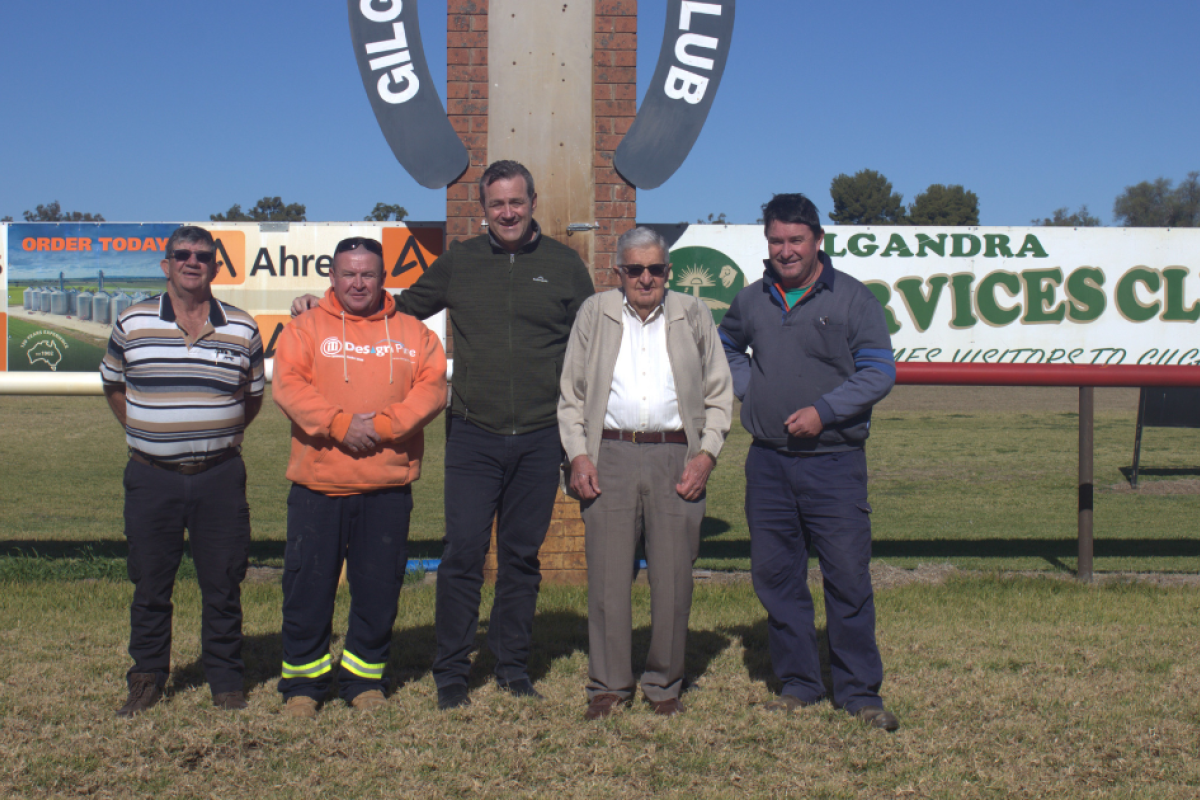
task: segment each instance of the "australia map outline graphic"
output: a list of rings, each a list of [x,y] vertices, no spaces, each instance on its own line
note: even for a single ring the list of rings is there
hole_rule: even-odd
[[[27,350],[27,356],[31,367],[39,361],[45,363],[54,372],[62,360],[63,356],[56,341],[52,338],[48,337],[37,342]]]

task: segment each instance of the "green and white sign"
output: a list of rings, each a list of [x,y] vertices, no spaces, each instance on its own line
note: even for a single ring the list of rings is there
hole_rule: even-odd
[[[745,277],[733,259],[716,249],[702,246],[694,246],[672,249],[670,256],[672,267],[669,288],[679,292],[691,294],[701,299],[711,311],[718,325],[735,297],[746,285]]]
[[[1200,365],[1200,229],[1157,229],[1014,227],[977,227],[965,228],[829,226],[822,246],[838,269],[866,283],[884,307],[897,361],[1011,364]],[[762,278],[767,250],[762,226],[695,225],[682,232],[672,250],[672,289],[697,293],[711,306],[718,323],[735,293],[725,290]],[[718,276],[726,263],[737,271],[739,278],[726,288]]]

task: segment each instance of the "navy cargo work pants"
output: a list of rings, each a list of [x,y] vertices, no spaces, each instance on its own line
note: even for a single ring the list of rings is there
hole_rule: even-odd
[[[883,673],[875,636],[875,612],[870,573],[871,541],[865,452],[861,449],[812,455],[792,455],[756,444],[750,448],[746,463],[746,512],[751,538],[752,577],[756,592],[768,613],[768,642],[773,669],[783,685],[782,692],[806,702],[816,702],[827,694],[822,678],[812,597],[807,582],[809,553],[818,558],[823,580],[834,705],[852,713],[865,706],[883,706],[879,694]]]
[[[407,566],[408,538],[413,499],[409,485],[346,496],[328,496],[294,484],[288,496],[288,522],[283,581],[282,678],[277,687],[285,698],[300,695],[322,701],[329,690],[334,673],[330,647],[334,608],[342,565],[344,560],[351,597],[348,625],[338,675],[339,695],[348,702],[367,690],[388,690],[386,671],[398,602]]]
[[[124,506],[125,531],[128,547],[128,575],[135,587],[130,610],[131,628],[129,652],[135,662],[127,674],[153,673],[161,689],[170,671],[174,583],[185,549],[185,529],[201,592],[201,659],[212,694],[243,690],[241,583],[246,573],[251,538],[250,513],[246,497],[246,470],[240,455],[199,474],[185,475],[130,460],[124,472],[125,501]]]
[[[559,469],[563,455],[557,426],[523,434],[505,435],[490,433],[458,417],[452,417],[445,450],[445,509],[446,529],[442,559],[437,575],[435,625],[438,650],[432,671],[438,688],[467,683],[471,653],[477,629],[485,557],[489,549],[493,518],[497,529],[497,577],[487,642],[496,659],[495,675],[504,684],[527,678],[533,623],[541,577],[538,553],[548,531],[559,482]]]

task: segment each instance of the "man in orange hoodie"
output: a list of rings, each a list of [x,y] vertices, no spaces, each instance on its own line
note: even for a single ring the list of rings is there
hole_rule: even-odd
[[[424,427],[444,409],[446,400],[446,359],[438,338],[416,318],[400,313],[384,287],[383,247],[376,241],[356,236],[337,244],[330,276],[332,285],[316,307],[297,317],[280,335],[275,357],[274,398],[292,422],[291,453],[286,475],[294,483],[288,498],[288,525],[283,584],[283,665],[279,691],[284,695],[286,716],[312,718],[331,685],[334,667],[330,651],[331,623],[340,571],[345,558],[352,597],[348,628],[338,674],[340,696],[358,710],[369,710],[383,704],[390,642],[407,561],[407,537],[412,506],[411,483],[419,477]]]

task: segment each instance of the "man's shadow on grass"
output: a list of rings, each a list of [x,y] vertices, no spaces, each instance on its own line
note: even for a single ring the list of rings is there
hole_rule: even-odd
[[[419,680],[431,671],[436,647],[433,625],[421,625],[393,631],[388,670],[391,676],[389,693],[394,692],[411,682]],[[244,678],[245,692],[250,693],[263,684],[272,687],[280,680],[283,655],[281,632],[245,636],[243,640]],[[201,656],[198,655],[189,662],[173,669],[167,688],[169,693],[178,693],[207,685]],[[334,633],[331,642],[331,650],[337,650],[344,637],[344,633]],[[337,697],[337,682],[335,675],[330,697]],[[335,659],[335,673],[338,669]]]
[[[244,689],[248,694],[261,685],[268,684],[272,686],[279,680],[282,662],[282,646],[281,633],[277,632],[244,636],[242,654],[245,666]],[[166,689],[169,695],[207,686],[202,657],[199,653],[187,663],[173,667]]]
[[[725,633],[740,640],[743,648],[743,663],[751,680],[762,682],[773,694],[779,694],[782,690],[782,684],[775,674],[771,663],[768,640],[768,621],[764,618],[751,625],[726,628],[720,629]],[[820,659],[822,680],[827,695],[832,696],[833,685],[829,659],[827,630],[822,627],[817,627],[817,645]]]

